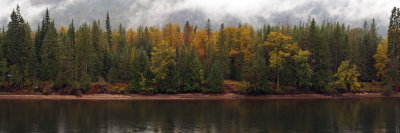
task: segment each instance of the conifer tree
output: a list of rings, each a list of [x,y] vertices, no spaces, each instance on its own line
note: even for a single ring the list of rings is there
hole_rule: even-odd
[[[266,60],[264,57],[264,53],[263,49],[259,48],[258,47],[255,54],[250,72],[250,83],[251,85],[247,93],[252,94],[263,94],[270,91],[270,86],[268,78],[268,73],[267,75],[268,69],[266,64]]]
[[[201,91],[201,87],[203,83],[204,78],[203,73],[204,72],[202,66],[198,57],[195,51],[194,47],[190,47],[192,48],[188,48],[185,50],[186,54],[184,61],[183,77],[184,85],[184,91],[187,92],[199,92]]]
[[[58,71],[59,59],[58,61],[59,53],[59,49],[58,37],[57,32],[54,26],[54,21],[52,21],[49,26],[46,33],[40,53],[42,61],[43,71],[42,79],[45,80],[49,80],[54,81],[57,75]]]
[[[223,71],[221,69],[221,62],[219,60],[215,60],[217,61],[214,61],[212,66],[211,69],[210,73],[207,78],[205,82],[206,86],[207,86],[204,91],[204,92],[211,93],[221,93],[223,85],[223,79],[224,81],[223,75]]]
[[[328,85],[328,84],[331,80],[331,76],[330,57],[330,53],[327,40],[326,39],[326,31],[325,27],[322,26],[319,32],[318,31],[316,27],[315,21],[313,18],[310,28],[309,34],[310,34],[308,39],[310,40],[314,40],[312,44],[311,45],[311,59],[312,57],[311,63],[311,67],[313,71],[312,78],[312,82],[313,88],[315,91],[319,91],[321,92],[325,91]]]
[[[132,48],[135,50],[133,50],[131,58],[133,58],[131,63],[130,66],[131,79],[130,84],[131,92],[135,93],[139,93],[142,88],[142,87],[140,84],[142,76],[147,79],[146,82],[147,86],[151,86],[152,85],[151,80],[151,78],[149,74],[150,62],[147,55],[146,51],[143,51],[145,50],[138,48],[140,49]]]

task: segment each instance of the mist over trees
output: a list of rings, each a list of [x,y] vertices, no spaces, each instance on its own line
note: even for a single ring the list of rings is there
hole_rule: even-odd
[[[88,93],[93,86],[119,85],[124,87],[114,88],[113,93],[138,93],[143,94],[166,93],[222,93],[225,80],[240,81],[240,91],[246,94],[266,94],[287,93],[295,90],[336,93],[361,91],[364,87],[362,83],[379,82],[390,92],[398,87],[399,80],[400,21],[399,8],[393,8],[386,39],[378,35],[375,20],[366,20],[362,27],[350,29],[350,26],[339,22],[316,22],[313,17],[309,22],[296,25],[265,25],[261,28],[257,29],[248,24],[226,25],[221,22],[219,30],[213,30],[210,24],[212,20],[206,20],[204,28],[191,24],[188,20],[184,26],[177,24],[169,23],[160,28],[155,26],[139,26],[135,29],[123,27],[121,23],[117,29],[112,31],[110,13],[105,14],[105,22],[98,20],[80,25],[75,25],[72,19],[68,27],[63,26],[57,27],[48,10],[44,14],[41,23],[37,26],[36,31],[32,31],[29,24],[24,20],[18,5],[10,14],[11,19],[7,27],[2,29],[0,35],[0,71],[1,87],[6,88],[20,88],[43,92],[80,93]]]

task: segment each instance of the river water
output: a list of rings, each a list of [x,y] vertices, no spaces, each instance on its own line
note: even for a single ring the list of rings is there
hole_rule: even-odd
[[[121,101],[55,100],[0,100],[0,133],[19,133],[34,132],[53,133],[57,132],[64,133],[95,133],[108,132],[112,133],[125,132],[213,132],[221,133],[274,132],[334,133],[339,132],[400,132],[400,99],[392,98],[367,98],[363,99],[341,99],[311,100],[181,100],[159,101],[155,100],[139,101]]]

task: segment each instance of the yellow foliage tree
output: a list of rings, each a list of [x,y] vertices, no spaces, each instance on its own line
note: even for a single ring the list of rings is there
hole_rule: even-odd
[[[156,87],[158,92],[167,93],[176,93],[177,88],[178,84],[176,81],[177,79],[177,71],[175,59],[175,49],[171,47],[167,46],[166,42],[162,42],[162,44],[159,48],[155,48],[154,51],[150,54],[152,55],[151,62],[150,70],[154,75],[153,83]]]
[[[375,55],[373,55],[374,60],[375,58],[376,64],[374,65],[377,70],[376,76],[379,78],[383,79],[386,75],[387,69],[387,65],[390,61],[390,60],[387,55],[388,46],[387,41],[386,39],[383,44],[379,44],[377,48],[377,51]]]
[[[264,45],[271,48],[271,50],[269,53],[270,58],[269,59],[269,67],[273,69],[275,69],[276,75],[276,88],[279,88],[280,86],[280,70],[282,69],[283,65],[287,58],[291,56],[291,52],[294,50],[298,49],[297,44],[290,44],[290,42],[292,38],[281,33],[273,32],[271,32],[268,36],[267,40]]]
[[[358,81],[358,76],[359,78],[360,74],[357,70],[357,66],[355,65],[353,65],[351,66],[348,60],[347,61],[343,61],[338,68],[337,73],[336,73],[333,75],[336,80],[334,83],[334,86],[336,90],[341,89],[341,90],[354,92],[359,91],[360,87],[361,89],[361,85]]]
[[[205,56],[206,52],[206,48],[208,39],[208,35],[206,33],[204,29],[202,29],[198,31],[195,36],[194,41],[194,45],[197,53],[200,60],[200,61],[204,61]]]
[[[132,48],[134,44],[135,37],[135,33],[131,27],[126,33],[127,43],[128,48]]]
[[[152,39],[154,46],[159,47],[161,45],[162,41],[162,34],[159,28],[156,28],[150,32],[152,37]]]

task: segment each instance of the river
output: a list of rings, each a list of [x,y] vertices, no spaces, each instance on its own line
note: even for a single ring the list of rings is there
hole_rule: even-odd
[[[91,133],[110,132],[114,133],[123,132],[201,132],[233,133],[260,132],[260,133],[273,132],[303,132],[307,133],[366,132],[400,132],[400,99],[396,98],[377,98],[345,99],[337,98],[339,99],[287,100],[145,100],[141,101],[117,100],[25,100],[0,100],[0,133],[7,132],[5,133],[47,132],[52,133],[56,132],[65,133]]]

